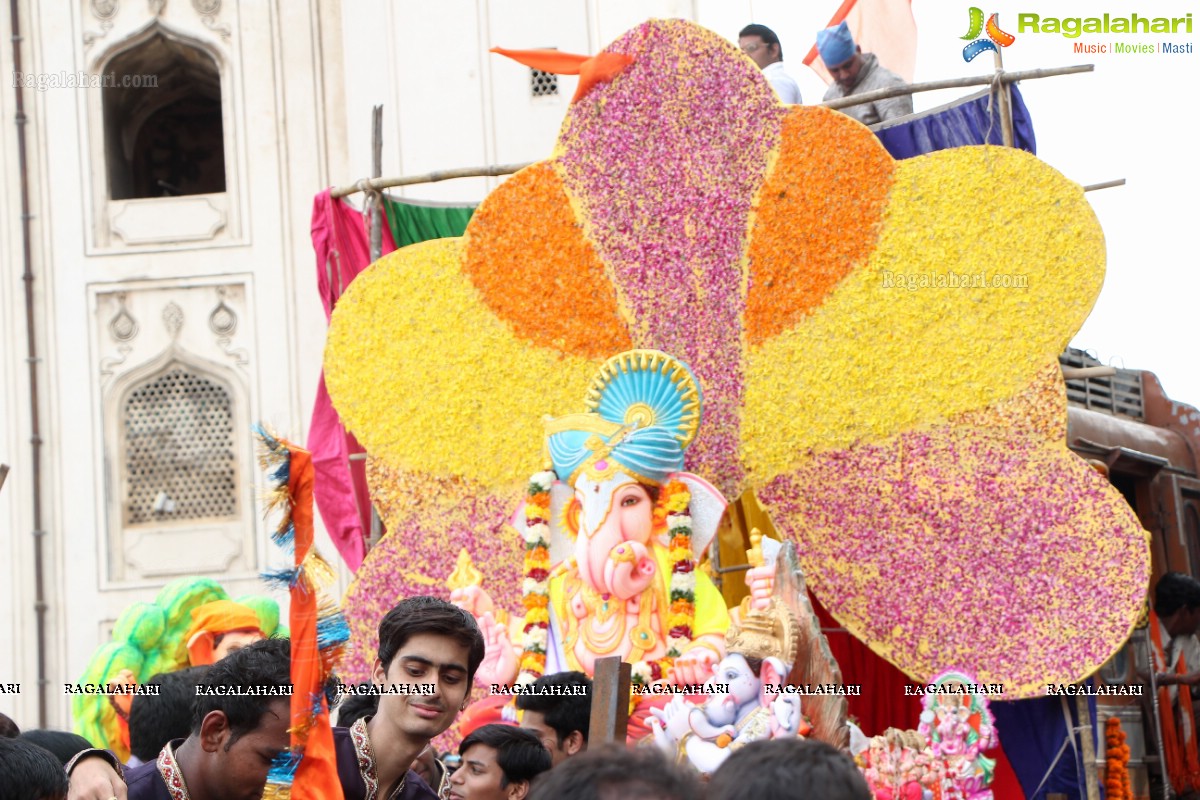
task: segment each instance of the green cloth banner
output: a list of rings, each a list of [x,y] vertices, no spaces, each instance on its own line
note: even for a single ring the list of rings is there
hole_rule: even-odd
[[[426,240],[450,237],[462,236],[478,204],[447,204],[423,203],[397,199],[385,195],[384,208],[394,241],[398,248]]]

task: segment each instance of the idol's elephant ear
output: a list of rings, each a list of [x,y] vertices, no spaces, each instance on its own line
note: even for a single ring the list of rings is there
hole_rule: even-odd
[[[702,560],[709,545],[716,535],[718,526],[727,506],[728,502],[721,492],[709,482],[697,475],[681,471],[670,476],[671,480],[681,481],[688,486],[691,496],[689,507],[689,513],[692,521],[691,536],[694,560],[698,563]]]
[[[551,485],[550,495],[551,503],[548,524],[550,531],[550,559],[552,569],[571,557],[574,545],[574,536],[565,528],[565,516],[567,508],[574,497],[574,490],[564,481],[556,481]],[[523,537],[526,530],[526,517],[525,504],[521,503],[510,520],[510,525]]]
[[[786,682],[791,668],[777,657],[771,656],[762,660],[760,675],[761,686],[760,691],[760,704],[765,707],[771,707],[772,703],[779,695],[777,689]]]

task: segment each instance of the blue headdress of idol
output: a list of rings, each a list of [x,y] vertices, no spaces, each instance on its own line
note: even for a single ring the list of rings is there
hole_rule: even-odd
[[[683,470],[685,450],[695,437],[701,419],[702,393],[693,373],[685,363],[657,350],[631,350],[610,358],[594,378],[585,400],[589,413],[573,414],[546,420],[548,456],[559,479],[573,486],[582,475],[600,483],[622,473],[638,482],[656,487],[665,484],[671,474]]]

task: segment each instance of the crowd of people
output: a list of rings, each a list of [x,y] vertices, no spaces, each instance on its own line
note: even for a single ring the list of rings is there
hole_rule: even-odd
[[[467,704],[475,675],[484,657],[484,640],[473,617],[457,606],[433,597],[414,597],[401,602],[382,619],[372,682],[377,686],[411,687],[415,691],[367,695],[347,694],[335,709],[337,723],[333,730],[338,780],[346,800],[601,800],[635,798],[672,800],[803,797],[866,800],[868,788],[849,756],[821,742],[796,739],[755,743],[738,750],[704,786],[689,766],[670,762],[657,749],[610,744],[589,748],[592,681],[581,672],[558,673],[539,677],[533,693],[517,695],[518,722],[484,724],[467,733],[456,753],[439,759],[430,742],[448,729]],[[268,638],[243,646],[213,664],[155,677],[160,693],[135,695],[129,719],[132,757],[128,765],[73,733],[37,730],[21,732],[7,716],[0,719],[0,800],[249,800],[262,796],[273,761],[289,747],[290,697],[264,690],[290,685],[290,645],[287,639]],[[223,690],[197,692],[196,686]]]
[[[879,63],[876,54],[862,52],[861,46],[857,45],[847,24],[844,20],[838,25],[820,31],[817,35],[817,50],[832,80],[822,100],[829,101],[907,85],[905,80]],[[740,30],[738,42],[739,48],[755,62],[782,102],[788,104],[802,104],[802,99],[798,84],[784,66],[782,44],[772,28],[758,24],[751,24]],[[913,102],[911,93],[863,101],[838,109],[867,126],[912,114]]]

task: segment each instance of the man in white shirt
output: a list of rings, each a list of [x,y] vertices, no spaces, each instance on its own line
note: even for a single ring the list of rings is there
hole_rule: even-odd
[[[797,83],[784,68],[781,44],[777,35],[769,28],[763,25],[751,24],[740,30],[738,42],[740,49],[754,61],[784,104],[798,104],[802,102],[800,91]]]

